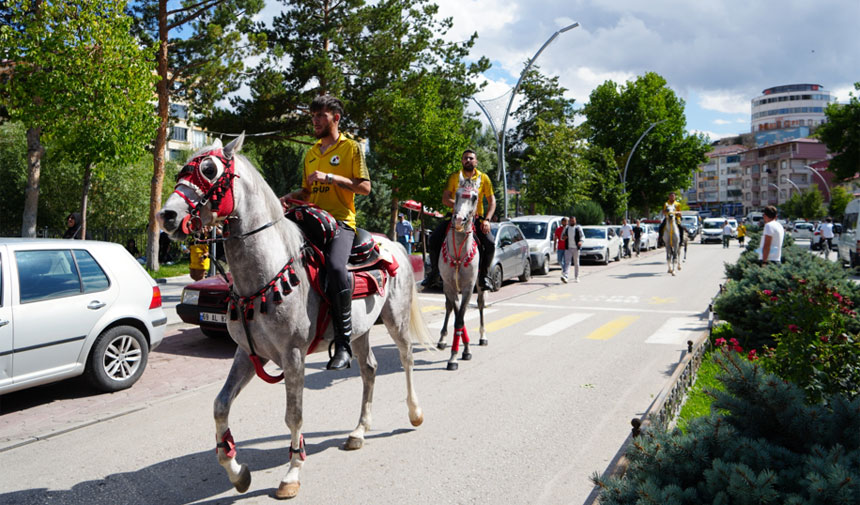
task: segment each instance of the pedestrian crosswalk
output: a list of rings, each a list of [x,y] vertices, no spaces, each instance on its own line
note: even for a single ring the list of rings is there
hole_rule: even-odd
[[[485,332],[489,334],[507,329],[514,329],[529,337],[550,337],[560,334],[568,334],[595,341],[608,341],[621,335],[632,326],[642,331],[635,334],[638,341],[648,344],[679,345],[696,338],[707,329],[707,321],[700,316],[681,311],[661,311],[669,315],[686,314],[682,317],[669,317],[655,330],[656,323],[652,318],[650,323],[643,324],[643,316],[604,309],[600,317],[595,317],[598,311],[588,310],[575,310],[567,313],[559,314],[558,308],[563,307],[544,306],[544,310],[537,310],[538,304],[518,304],[519,310],[508,307],[495,306],[484,310]],[[479,310],[469,307],[464,317],[469,333],[476,334],[479,330]],[[434,317],[428,325],[429,330],[437,332],[441,330],[444,312],[444,307],[427,305],[427,313],[436,311],[442,314]],[[449,332],[453,330],[453,313],[448,324]],[[543,324],[535,324],[534,321],[546,321],[547,314],[553,318]]]

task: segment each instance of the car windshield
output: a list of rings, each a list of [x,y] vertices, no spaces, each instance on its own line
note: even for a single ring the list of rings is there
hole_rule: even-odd
[[[547,238],[547,234],[548,224],[543,222],[519,221],[513,222],[519,227],[526,239],[543,239]]]
[[[801,229],[806,230],[812,230],[812,225],[809,223],[799,223],[795,225],[795,228],[799,230]]]
[[[606,230],[602,229],[585,228],[583,229],[585,238],[600,239],[606,239]]]
[[[496,223],[491,223],[490,233],[493,238],[495,239],[496,236],[499,228],[499,225]]]
[[[720,229],[724,226],[722,222],[716,221],[705,221],[703,227],[706,229]]]
[[[696,224],[698,219],[694,216],[682,216],[682,222],[685,224]]]

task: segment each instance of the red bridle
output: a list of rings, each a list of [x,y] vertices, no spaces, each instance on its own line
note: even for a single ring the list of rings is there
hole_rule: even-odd
[[[211,210],[216,213],[218,217],[227,217],[234,211],[233,184],[233,178],[238,177],[234,170],[234,160],[224,156],[222,149],[218,148],[201,154],[190,161],[182,169],[177,177],[177,182],[173,191],[186,201],[190,210],[187,216],[182,221],[180,226],[184,234],[192,234],[202,229],[202,224],[199,214],[202,207],[211,201]],[[200,168],[203,160],[210,157],[214,157],[221,161],[224,169],[219,178],[212,182],[203,175]],[[198,198],[196,203],[184,192],[180,190],[181,185],[188,188],[196,194]]]

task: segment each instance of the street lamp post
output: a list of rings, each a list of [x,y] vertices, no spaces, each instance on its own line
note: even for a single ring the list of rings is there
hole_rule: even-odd
[[[634,152],[642,140],[654,127],[668,120],[668,118],[651,124],[642,134],[637,140],[628,156],[624,166],[623,175],[621,175],[621,179],[623,194],[625,198],[625,219],[629,219],[629,207],[626,196],[626,182],[628,166]]]
[[[769,187],[770,186],[774,187],[777,191],[776,196],[776,201],[778,205],[779,203],[779,193],[780,189],[777,185],[773,183],[769,183]]]
[[[505,111],[504,118],[501,129],[498,133],[499,141],[499,148],[498,152],[499,168],[498,176],[503,179],[504,189],[504,217],[508,218],[508,205],[507,184],[504,155],[505,149],[505,136],[507,120],[516,94],[519,87],[526,74],[537,58],[547,46],[553,42],[560,34],[570,30],[579,26],[578,22],[560,29],[551,35],[548,39],[528,62],[521,74],[514,88]]]
[[[832,196],[830,188],[823,176],[816,170],[808,165],[804,165],[803,167],[811,171],[815,175],[820,178],[826,189],[828,193],[828,201],[832,201]]]

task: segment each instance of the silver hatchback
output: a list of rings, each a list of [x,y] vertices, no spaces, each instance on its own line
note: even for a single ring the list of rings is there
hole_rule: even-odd
[[[110,392],[128,388],[140,378],[147,364],[149,352],[160,344],[165,334],[167,319],[162,306],[160,290],[154,281],[141,266],[121,245],[97,241],[0,238],[0,394],[83,375],[99,390]]]

